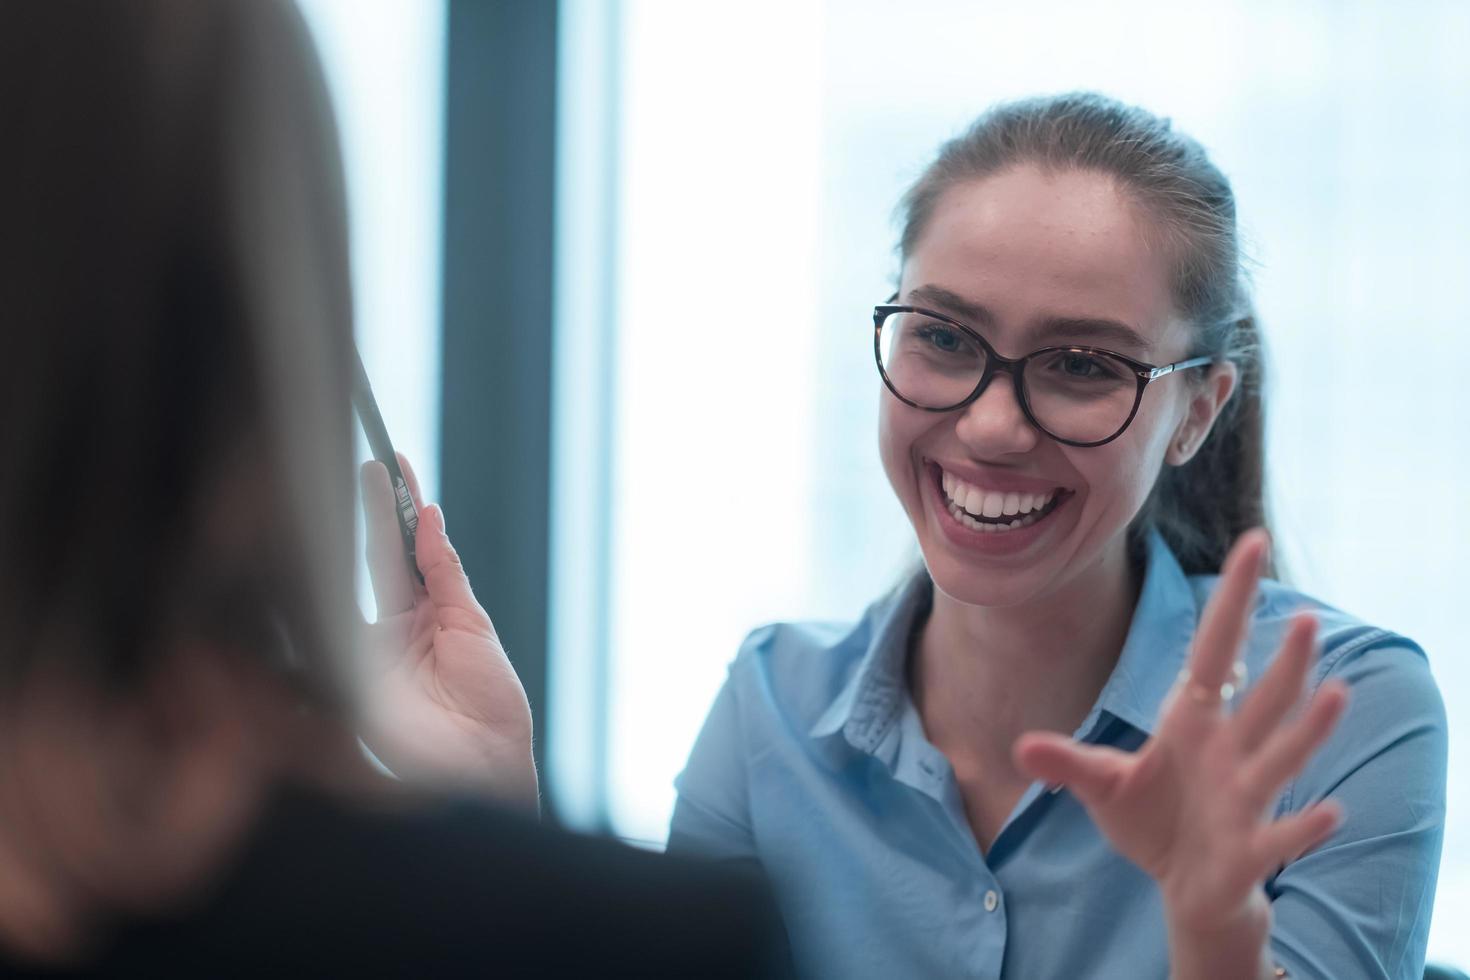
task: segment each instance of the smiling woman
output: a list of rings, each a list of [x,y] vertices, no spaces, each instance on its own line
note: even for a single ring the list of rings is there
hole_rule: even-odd
[[[1261,977],[1281,975],[1417,977],[1422,969],[1444,820],[1446,730],[1443,709],[1421,649],[1405,638],[1367,625],[1269,580],[1271,544],[1263,525],[1260,354],[1240,257],[1233,191],[1200,145],[1154,115],[1092,93],[1004,103],[945,146],[904,199],[899,304],[876,308],[880,459],[923,553],[923,566],[849,628],[786,623],[755,631],[740,651],[680,779],[670,849],[759,861],[775,879],[800,969],[810,976],[1080,976]],[[1239,705],[1231,702],[1244,677],[1258,678]]]
[[[564,50],[563,71],[597,93],[565,159],[588,175],[561,216],[587,216],[586,191],[599,190],[606,208],[558,288],[558,339],[595,368],[605,400],[589,398],[582,378],[558,387],[565,418],[582,424],[559,448],[583,467],[553,481],[568,556],[552,566],[587,570],[559,593],[552,671],[590,694],[574,703],[553,693],[546,778],[561,808],[574,788],[585,798],[584,820],[656,842],[667,835],[674,781],[741,640],[756,623],[798,620],[854,621],[918,561],[916,536],[878,457],[873,304],[911,303],[968,325],[1006,356],[1062,340],[1031,333],[1011,347],[990,321],[933,299],[899,298],[894,207],[944,142],[994,101],[1076,89],[1103,91],[1167,117],[1202,143],[1233,185],[1267,388],[1265,497],[1277,574],[1295,588],[1422,644],[1452,717],[1470,712],[1470,661],[1463,657],[1462,578],[1470,509],[1438,507],[1432,522],[1398,520],[1407,500],[1457,500],[1470,477],[1470,392],[1457,380],[1464,336],[1463,270],[1470,262],[1470,130],[1444,121],[1470,118],[1470,9],[1457,1],[1181,4],[1158,0],[1048,6],[909,0],[900,17],[886,0],[747,0],[743,4],[563,3],[566,27],[600,40],[601,61],[577,46]],[[1470,861],[1470,729],[1451,729],[1448,806],[1430,957],[1469,964]],[[1117,338],[1071,338],[1161,365],[1168,354],[1132,350]],[[1188,469],[1198,473],[1229,431],[1218,421]],[[1172,376],[1150,384],[1145,403],[1182,385]],[[1014,384],[1002,375],[987,393],[1004,401]],[[1224,411],[1243,414],[1242,383]],[[1388,350],[1413,370],[1385,370]],[[581,340],[595,326],[603,344]]]
[[[1135,335],[1134,345],[1181,363],[1194,349],[1224,348],[1243,318],[1231,315],[1239,297],[1233,264],[1204,255],[1173,265],[1161,260],[1156,241],[1177,226],[1211,228],[1204,240],[1215,251],[1233,241],[1233,207],[1211,215],[1200,203],[1155,231],[1141,205],[1146,190],[1161,198],[1173,188],[1118,187],[1125,167],[1140,173],[1165,152],[1164,139],[1137,146],[1129,160],[1107,141],[1146,127],[1146,119],[1107,116],[1109,106],[1080,99],[1047,107],[1024,103],[983,119],[967,136],[950,144],[906,199],[909,217],[901,248],[905,257],[901,296],[958,295],[969,312],[987,311],[993,343],[1017,357],[1042,343],[1037,326],[1054,331],[1059,321],[1102,321]],[[972,385],[971,398],[933,408],[964,408],[960,416],[904,411],[887,399],[880,417],[880,440],[886,473],[917,530],[930,571],[946,592],[1007,605],[1023,600],[1026,589],[1082,588],[1065,570],[1092,570],[1094,588],[1115,589],[1125,576],[1127,539],[1120,532],[1140,513],[1166,460],[1175,468],[1193,458],[1182,449],[1199,445],[1232,394],[1240,368],[1224,355],[1205,377],[1181,375],[1151,387],[1114,385],[1112,400],[1068,401],[1054,425],[1038,425],[1036,406],[1062,400],[1038,395],[1031,367],[1011,384]],[[905,478],[931,461],[979,488],[1005,490],[987,482],[987,472],[1039,479],[1069,492],[1069,502],[1027,539],[1053,528],[1058,536],[1036,561],[987,573],[965,566],[951,578],[936,568],[954,562],[952,554],[928,547],[924,529],[962,531],[942,507],[925,509],[921,489],[932,481]],[[1174,521],[1163,529],[1186,571],[1216,570],[1233,537],[1260,521],[1260,487],[1244,494],[1230,483],[1211,485],[1209,494],[1183,495],[1205,519]],[[1067,149],[1040,144],[1015,151],[1016,132],[1046,111],[1062,126],[1091,127],[1070,170],[1046,158]],[[1232,459],[1231,472],[1261,471],[1259,438],[1252,459]],[[1177,167],[1172,183],[1200,182],[1214,170],[1205,163],[1195,175]],[[1218,524],[1241,507],[1255,512],[1255,520]],[[1232,449],[1229,439],[1211,444],[1208,455]],[[1093,601],[1095,608],[1118,610],[1118,602]],[[1246,390],[1241,399],[1255,402],[1259,393]],[[1059,437],[1082,444],[1074,452]],[[1213,540],[1188,548],[1206,534]]]

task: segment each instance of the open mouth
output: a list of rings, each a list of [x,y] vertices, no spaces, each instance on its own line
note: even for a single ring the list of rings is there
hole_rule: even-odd
[[[955,521],[972,530],[988,533],[1004,533],[1028,527],[1048,518],[1073,492],[1059,487],[1047,491],[1018,493],[990,490],[969,484],[936,466],[939,487],[944,504]]]

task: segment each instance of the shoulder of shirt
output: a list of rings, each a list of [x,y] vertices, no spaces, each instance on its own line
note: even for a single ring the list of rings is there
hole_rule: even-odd
[[[753,701],[778,712],[804,731],[826,711],[857,672],[871,646],[877,622],[891,600],[888,596],[872,604],[857,621],[795,621],[766,624],[748,634],[729,670],[729,681],[742,703]]]
[[[1423,701],[1426,709],[1435,708],[1440,700],[1424,649],[1415,641],[1399,633],[1375,626],[1276,580],[1263,580],[1251,624],[1245,659],[1251,678],[1259,677],[1269,665],[1291,620],[1300,612],[1310,612],[1318,621],[1319,661],[1309,684],[1314,689],[1331,676],[1341,678],[1357,689],[1365,680],[1381,687],[1391,687],[1407,696]],[[1202,610],[1219,577],[1197,575],[1189,577],[1197,608]]]

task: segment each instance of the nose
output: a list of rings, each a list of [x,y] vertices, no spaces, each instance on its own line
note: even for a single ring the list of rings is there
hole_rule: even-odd
[[[975,455],[982,458],[993,458],[1009,454],[1025,453],[1035,448],[1042,435],[1027,419],[1021,407],[1015,377],[998,371],[977,399],[963,409],[956,422],[956,434]]]

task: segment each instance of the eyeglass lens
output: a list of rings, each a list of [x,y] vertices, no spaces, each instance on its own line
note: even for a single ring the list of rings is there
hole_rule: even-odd
[[[1037,423],[1054,437],[1075,442],[1096,442],[1113,437],[1127,424],[1138,394],[1137,376],[1125,362],[1105,354],[1061,349],[1030,357],[1021,373],[1024,396]],[[881,324],[878,340],[879,359],[892,387],[905,399],[927,409],[948,409],[966,400],[979,384],[987,363],[987,352],[969,335],[949,324],[917,312],[890,313]]]

